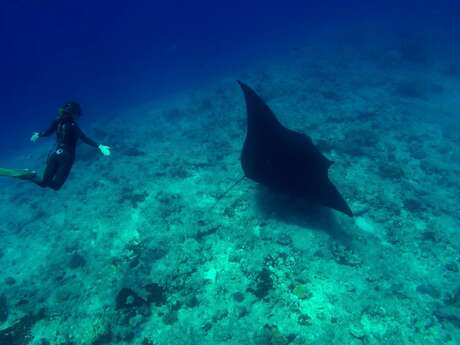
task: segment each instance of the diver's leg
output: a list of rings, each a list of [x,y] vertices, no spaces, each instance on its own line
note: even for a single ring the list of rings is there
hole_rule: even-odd
[[[53,179],[56,173],[58,167],[57,158],[55,153],[54,153],[49,157],[43,176],[42,180],[37,176],[32,177],[30,180],[41,187],[45,188],[49,186]]]
[[[54,179],[50,182],[49,187],[55,190],[59,190],[65,182],[69,175],[74,161],[73,157],[70,157],[68,154],[64,153],[58,159],[57,170],[55,174]]]

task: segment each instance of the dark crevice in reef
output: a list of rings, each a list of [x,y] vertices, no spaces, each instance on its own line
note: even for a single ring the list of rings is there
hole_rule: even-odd
[[[258,299],[263,299],[268,296],[269,292],[273,289],[273,280],[271,276],[270,270],[268,268],[264,267],[258,274],[256,278],[256,285],[255,289],[253,288],[249,288],[248,291],[255,295]]]
[[[1,294],[0,299],[0,323],[1,323],[5,322],[8,318],[9,312],[7,300],[5,296]]]
[[[26,315],[17,322],[11,326],[1,331],[0,332],[0,344],[9,345],[26,345],[30,343],[31,337],[31,330],[35,323],[45,318],[46,314],[45,309],[41,309],[38,313]]]

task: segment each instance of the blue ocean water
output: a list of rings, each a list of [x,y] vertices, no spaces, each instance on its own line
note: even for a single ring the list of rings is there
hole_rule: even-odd
[[[222,2],[206,1],[195,2],[173,1],[166,3],[139,0],[132,6],[120,1],[95,3],[88,1],[73,3],[47,0],[42,2],[20,1],[4,1],[1,7],[1,21],[2,53],[0,57],[1,73],[2,134],[0,140],[2,152],[24,144],[23,140],[31,130],[43,125],[65,99],[79,99],[89,117],[111,112],[125,105],[157,98],[164,94],[191,87],[197,82],[222,74],[270,52],[282,52],[288,42],[296,39],[307,40],[319,30],[325,30],[338,39],[346,35],[342,44],[366,43],[379,45],[387,40],[393,40],[399,31],[419,36],[427,46],[434,44],[457,45],[458,33],[456,18],[459,8],[455,1],[392,2],[327,1],[320,4],[308,1],[259,1],[251,2],[235,0]]]
[[[263,9],[238,1],[219,4],[212,2],[189,3],[184,1],[174,1],[161,4],[149,1],[140,1],[128,6],[125,2],[97,3],[86,1],[74,4],[65,2],[49,1],[38,3],[26,1],[12,1],[2,4],[2,82],[1,86],[2,112],[2,147],[18,145],[26,133],[47,121],[63,100],[76,98],[84,105],[87,116],[111,111],[126,104],[153,99],[208,78],[245,57],[252,50],[257,53],[254,42],[263,45],[284,34],[293,17],[302,18],[305,8],[300,13],[292,8],[266,4]],[[287,20],[278,22],[281,14]]]

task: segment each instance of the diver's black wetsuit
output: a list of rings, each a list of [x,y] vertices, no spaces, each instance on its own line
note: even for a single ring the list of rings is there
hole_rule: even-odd
[[[60,118],[53,121],[49,128],[45,131],[39,134],[40,137],[46,137],[56,132],[57,136],[56,145],[55,149],[48,159],[46,168],[42,180],[36,179],[32,181],[42,187],[49,187],[55,190],[59,190],[67,179],[73,165],[75,158],[76,145],[79,139],[91,146],[98,147],[98,144],[83,133],[74,120],[70,117]]]

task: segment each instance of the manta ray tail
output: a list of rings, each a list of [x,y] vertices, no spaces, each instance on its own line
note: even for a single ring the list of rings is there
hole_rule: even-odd
[[[213,208],[219,203],[224,196],[225,196],[236,186],[244,179],[247,177],[244,174],[242,177],[237,180],[225,190],[222,194],[217,197],[215,202],[213,206]]]

